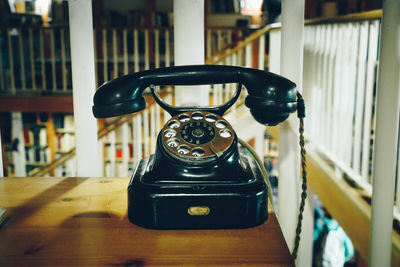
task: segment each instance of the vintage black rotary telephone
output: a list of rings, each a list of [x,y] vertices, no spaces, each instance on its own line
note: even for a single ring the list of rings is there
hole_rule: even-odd
[[[248,92],[245,102],[255,120],[264,125],[275,125],[285,120],[291,112],[296,111],[298,103],[296,85],[292,82],[280,76],[260,70],[232,66],[212,65],[195,65],[163,68],[130,74],[103,84],[97,91],[94,97],[93,114],[98,118],[111,117],[143,110],[146,106],[142,93],[149,86],[157,103],[173,116],[159,132],[155,154],[141,160],[136,167],[128,187],[128,217],[132,223],[145,227],[159,229],[240,228],[255,226],[262,223],[267,219],[267,187],[259,165],[254,158],[239,149],[237,136],[231,126],[222,116],[237,100],[243,84]],[[154,91],[154,85],[198,85],[220,83],[239,83],[233,98],[223,105],[212,107],[173,107],[161,101]]]

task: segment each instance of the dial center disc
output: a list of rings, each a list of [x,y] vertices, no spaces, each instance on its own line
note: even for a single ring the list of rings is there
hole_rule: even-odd
[[[192,131],[192,135],[195,137],[202,137],[204,135],[204,131],[202,129],[198,128],[197,128]]]

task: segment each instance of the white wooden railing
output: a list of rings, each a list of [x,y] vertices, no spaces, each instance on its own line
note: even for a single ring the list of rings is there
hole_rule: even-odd
[[[0,94],[16,95],[21,94],[63,94],[72,92],[69,28],[59,27],[43,27],[41,28],[6,28],[0,29],[0,37],[3,41],[0,45]],[[130,28],[95,28],[94,32],[96,77],[97,86],[113,78],[129,73],[149,69],[173,65],[174,60],[173,49],[173,31],[168,28],[142,28],[138,29]],[[206,38],[207,55],[212,55],[232,45],[232,41],[242,37],[242,29],[220,28],[208,28]]]
[[[369,192],[371,192],[371,177],[372,155],[375,123],[374,108],[376,102],[375,95],[376,78],[378,63],[378,47],[380,23],[379,19],[363,21],[306,26],[304,34],[304,96],[309,105],[306,133],[311,143],[327,156],[344,172],[361,185]]]
[[[368,243],[370,239],[371,215],[371,204],[375,141],[375,125],[377,105],[377,78],[379,63],[380,32],[382,11],[377,10],[358,14],[353,14],[337,18],[306,21],[304,32],[303,84],[300,85],[306,105],[305,135],[307,140],[308,160],[308,179],[311,188],[318,196],[331,214],[347,232],[362,257],[367,260],[369,254]],[[275,25],[270,32],[270,58],[269,69],[279,73],[280,67],[280,25]],[[400,175],[398,158],[397,192],[394,213],[394,229],[400,218]],[[399,259],[399,233],[393,230],[392,259]],[[392,120],[398,120],[397,116]]]
[[[145,110],[133,115],[128,120],[109,131],[105,134],[101,130],[99,133],[99,147],[103,158],[102,165],[103,175],[107,177],[127,177],[132,172],[135,165],[140,159],[154,153],[155,149],[157,136],[161,128],[170,117],[168,113],[161,109],[158,105],[151,101]],[[252,34],[252,35],[231,49],[227,49],[208,58],[207,64],[221,64],[264,68],[265,56],[265,36],[269,28],[268,26]],[[73,139],[70,139],[70,151],[66,153],[59,153],[58,158],[56,161],[41,169],[37,169],[30,172],[28,176],[54,176],[58,177],[69,176],[76,176],[75,152],[74,148]],[[209,105],[218,105],[226,102],[231,98],[236,89],[236,84],[219,84],[210,86],[209,97]],[[228,111],[229,122],[233,122],[243,114],[245,92],[244,90],[238,101]],[[173,89],[169,88],[167,93],[164,94],[164,101],[170,104],[174,102],[173,93]],[[223,38],[223,34],[221,30],[216,31],[217,43],[225,42],[217,39]],[[121,75],[118,64],[112,69],[116,72],[112,75]],[[259,134],[256,129],[252,132],[246,134],[248,136]],[[118,38],[113,38],[115,47],[113,48],[119,48],[115,43]],[[111,125],[115,122],[110,121],[105,123]],[[261,145],[257,151],[262,151]],[[147,52],[143,57],[147,59]],[[65,138],[71,138],[67,134]],[[225,36],[230,36],[230,32]],[[123,59],[128,58],[124,55]],[[113,49],[114,52],[119,49]],[[119,59],[118,55],[114,57]],[[124,73],[127,67],[124,67]],[[150,95],[148,99],[152,99]],[[104,79],[109,77],[104,76]],[[263,137],[264,133],[260,135]]]

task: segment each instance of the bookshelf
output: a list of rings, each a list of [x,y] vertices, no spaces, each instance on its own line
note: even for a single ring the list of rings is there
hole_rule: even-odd
[[[74,138],[73,117],[71,114],[61,113],[50,113],[12,112],[11,115],[2,113],[2,135],[4,132],[5,168],[5,176],[26,176],[33,170],[45,166],[61,155],[67,152],[75,146]]]

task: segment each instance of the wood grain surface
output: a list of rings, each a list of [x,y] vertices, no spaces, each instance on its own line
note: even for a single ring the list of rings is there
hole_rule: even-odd
[[[151,230],[139,227],[130,223],[127,218],[127,178],[1,178],[0,183],[0,207],[5,208],[7,212],[7,220],[0,228],[0,266],[233,266],[237,265],[248,266],[294,266],[280,228],[274,213],[270,211],[267,223],[253,228],[236,230]]]

